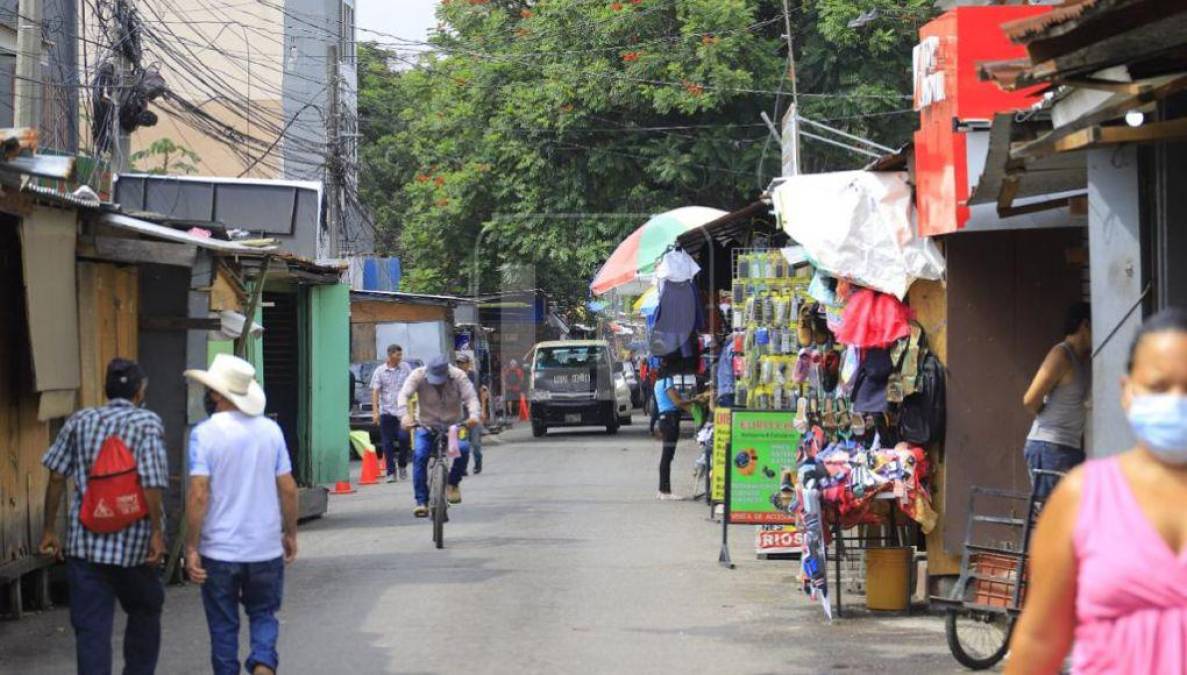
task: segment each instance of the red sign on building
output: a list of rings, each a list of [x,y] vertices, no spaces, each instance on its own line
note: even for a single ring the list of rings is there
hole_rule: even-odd
[[[970,193],[967,142],[959,124],[973,121],[989,122],[997,112],[1028,108],[1035,102],[1033,89],[1005,93],[993,83],[979,80],[977,63],[1026,57],[1025,48],[1010,42],[1000,28],[1003,23],[1050,11],[1050,6],[987,6],[956,8],[920,28],[920,44],[914,48],[913,59],[915,108],[920,111],[921,127],[915,134],[916,174],[916,195],[920,235],[931,236],[955,232],[963,227],[969,216],[967,201]]]

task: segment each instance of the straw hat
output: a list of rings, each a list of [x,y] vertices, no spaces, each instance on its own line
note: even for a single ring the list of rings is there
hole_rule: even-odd
[[[208,370],[191,369],[184,372],[184,376],[197,381],[227,398],[242,412],[251,416],[257,416],[265,412],[266,398],[263,390],[255,379],[255,369],[248,361],[226,354],[217,354]]]

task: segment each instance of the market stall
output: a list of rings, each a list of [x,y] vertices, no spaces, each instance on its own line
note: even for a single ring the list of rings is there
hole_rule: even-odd
[[[796,177],[782,184],[772,195],[783,226],[797,246],[733,250],[733,285],[729,292],[730,328],[722,367],[734,380],[734,400],[729,422],[730,446],[718,443],[713,466],[725,475],[720,496],[726,504],[722,544],[729,524],[794,524],[801,546],[801,577],[805,590],[829,612],[825,551],[830,542],[839,554],[844,544],[891,549],[909,557],[911,550],[898,531],[898,523],[909,522],[928,533],[937,521],[929,490],[927,445],[941,437],[943,421],[943,372],[904,299],[915,278],[939,278],[944,262],[928,242],[914,238],[911,223],[911,192],[902,173],[853,172]],[[719,430],[727,419],[721,409],[714,419]],[[843,538],[840,533],[855,528],[857,533]],[[728,563],[728,550],[723,544],[722,560]],[[835,597],[840,611],[840,583]]]

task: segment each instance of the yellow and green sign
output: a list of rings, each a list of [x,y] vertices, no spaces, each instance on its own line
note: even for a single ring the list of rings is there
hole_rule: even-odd
[[[725,473],[724,469],[729,454],[731,423],[731,408],[720,406],[715,409],[714,416],[714,433],[711,463],[712,468],[710,501],[721,503],[725,501]]]
[[[729,521],[735,524],[767,524],[794,523],[794,517],[786,508],[792,494],[780,488],[791,483],[784,481],[784,476],[794,476],[796,452],[800,439],[800,432],[794,428],[794,412],[774,411],[733,411],[730,435],[729,473],[730,477]]]

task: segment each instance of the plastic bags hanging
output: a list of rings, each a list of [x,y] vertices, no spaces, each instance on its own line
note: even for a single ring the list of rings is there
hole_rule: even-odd
[[[805,249],[817,267],[835,276],[849,278],[859,284],[903,298],[914,279],[940,279],[944,272],[944,260],[930,239],[916,237],[910,186],[905,172],[882,172],[852,171],[792,176],[774,190],[773,200],[784,230]]]

